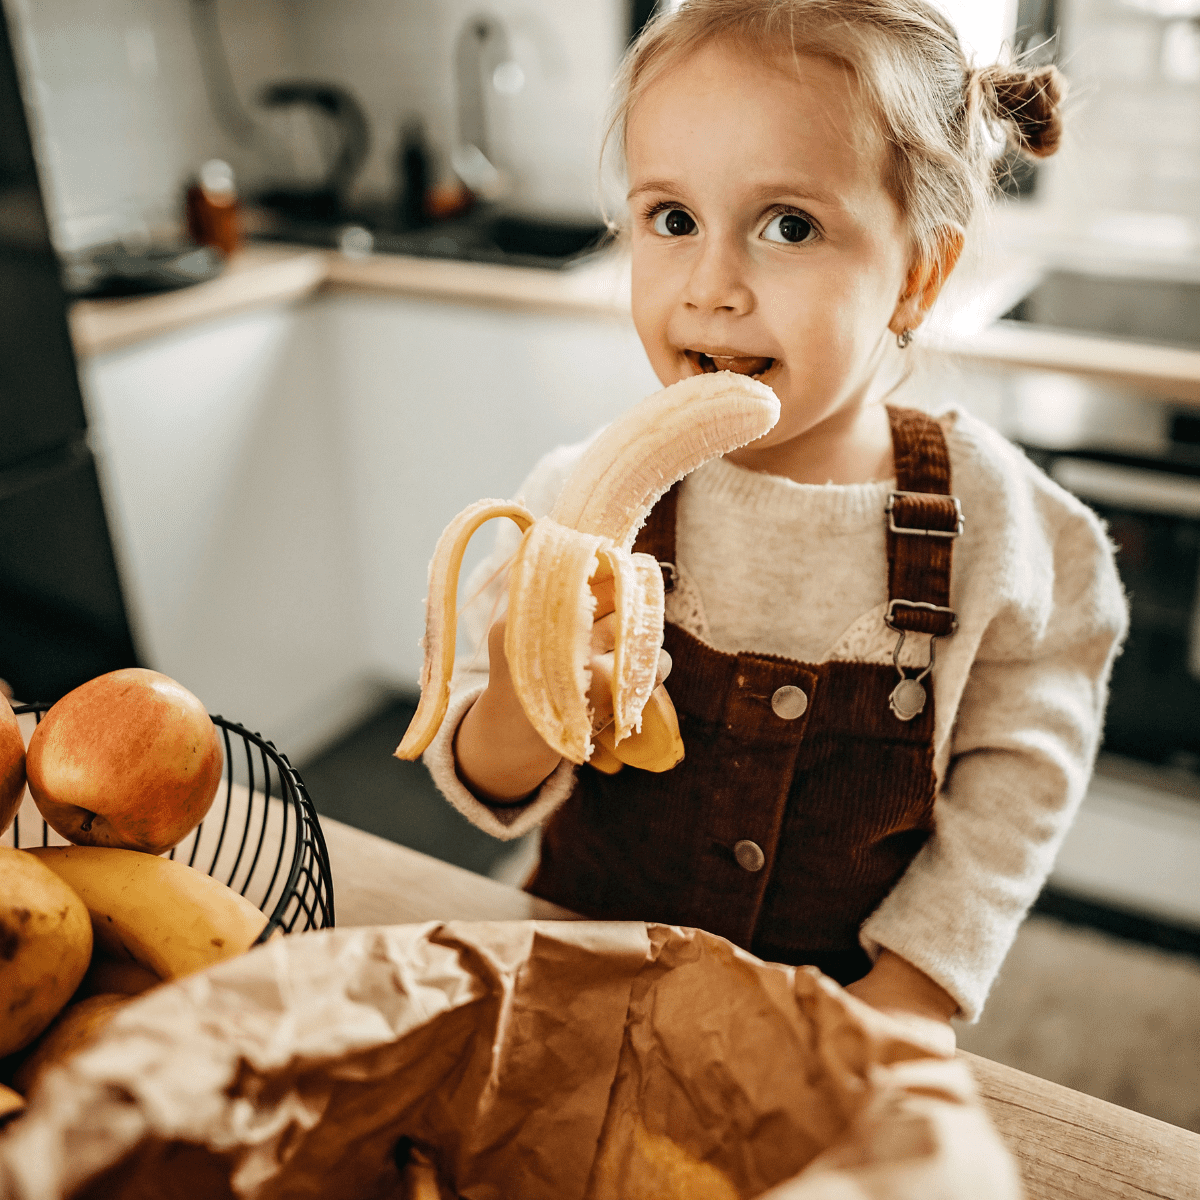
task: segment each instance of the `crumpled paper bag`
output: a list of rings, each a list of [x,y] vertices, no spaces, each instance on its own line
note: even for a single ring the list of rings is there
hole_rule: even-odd
[[[965,1067],[933,1032],[892,1020],[854,999],[816,970],[764,963],[715,936],[693,929],[625,922],[452,923],[323,931],[275,940],[249,954],[150,993],[121,1011],[96,1043],[44,1077],[25,1114],[0,1135],[0,1196],[14,1200],[155,1200],[219,1198],[361,1200],[405,1195],[394,1148],[405,1137],[434,1160],[446,1195],[481,1200],[866,1200],[1005,1200],[1022,1195],[1014,1165],[985,1116]]]

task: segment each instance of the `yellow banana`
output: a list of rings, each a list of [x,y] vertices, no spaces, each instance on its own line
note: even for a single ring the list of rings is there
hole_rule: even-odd
[[[112,848],[67,846],[27,850],[77,892],[90,914],[96,946],[114,958],[135,962],[165,980],[176,979],[246,952],[265,928],[267,918],[253,904],[218,881],[182,863],[140,852]]]
[[[20,1094],[5,1085],[0,1084],[0,1127],[4,1124],[8,1118],[15,1116],[25,1108],[25,1100]]]
[[[40,1034],[69,1000],[87,971],[93,947],[93,935],[85,905],[72,889],[23,850],[0,847],[0,1058],[22,1049]]]
[[[779,402],[768,386],[744,376],[722,371],[693,377],[657,392],[615,420],[588,446],[548,516],[536,520],[521,504],[482,499],[458,515],[443,532],[430,565],[420,703],[395,755],[408,760],[418,758],[435,736],[447,710],[454,651],[458,571],[468,540],[484,521],[501,516],[514,520],[525,535],[510,567],[505,651],[516,692],[529,721],[550,747],[574,763],[593,762],[600,770],[616,771],[624,762],[650,770],[667,770],[684,756],[671,699],[654,680],[663,634],[664,593],[660,569],[651,555],[630,553],[634,539],[652,506],[674,483],[704,463],[761,437],[778,421]],[[594,739],[587,695],[591,677],[591,636],[595,602],[590,583],[613,578],[616,625],[612,686],[614,723],[599,740]]]

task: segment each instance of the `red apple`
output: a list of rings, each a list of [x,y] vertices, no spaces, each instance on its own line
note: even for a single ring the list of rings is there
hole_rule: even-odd
[[[24,790],[26,777],[24,744],[17,720],[6,697],[0,691],[0,834],[4,833],[20,805]]]
[[[176,845],[204,819],[219,786],[223,759],[217,731],[201,702],[181,685],[152,669],[126,668],[92,679],[56,702],[35,730],[25,757],[30,792],[47,823],[73,844],[122,848],[160,854]]]

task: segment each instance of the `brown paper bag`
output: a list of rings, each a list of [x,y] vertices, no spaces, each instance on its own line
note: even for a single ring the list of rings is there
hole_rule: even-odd
[[[251,1197],[260,1200],[369,1200],[406,1194],[396,1146],[416,1145],[435,1163],[445,1195],[481,1200],[849,1200],[868,1197],[1003,1200],[1021,1195],[1015,1168],[983,1113],[965,1068],[950,1057],[943,1029],[893,1021],[857,1001],[816,970],[763,963],[718,937],[690,929],[636,923],[496,922],[323,931],[278,940],[201,974],[157,989],[120,1012],[98,1042],[44,1078],[26,1113],[0,1135],[0,1196],[14,1200]]]

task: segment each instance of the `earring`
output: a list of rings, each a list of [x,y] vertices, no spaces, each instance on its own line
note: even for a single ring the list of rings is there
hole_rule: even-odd
[[[913,331],[906,328],[896,336],[897,345],[900,350],[906,349],[911,343],[913,339]]]

